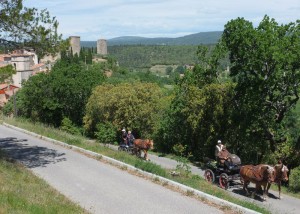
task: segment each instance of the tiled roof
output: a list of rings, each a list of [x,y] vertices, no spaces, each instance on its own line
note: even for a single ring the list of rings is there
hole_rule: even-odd
[[[1,83],[0,86],[0,90],[4,89],[8,87],[8,85],[7,83]],[[13,88],[20,88],[16,86],[14,86],[16,85],[9,84],[10,87]]]
[[[8,64],[1,64],[0,62],[0,67],[4,67],[10,65]]]
[[[28,57],[34,55],[32,54],[27,54],[21,53],[17,53],[15,54],[11,54],[12,57],[21,57],[19,56]]]
[[[0,54],[0,62],[3,61],[1,62],[6,61],[3,59],[7,58],[11,58],[11,55],[5,54]]]
[[[1,83],[3,84],[0,84],[0,90],[7,87],[9,85],[5,83]]]
[[[34,65],[30,68],[34,69],[45,66],[45,64],[44,63],[40,63],[35,65]]]
[[[0,57],[11,57],[11,55],[9,54],[0,54]]]
[[[6,102],[7,104],[7,102],[12,95],[16,93],[19,89],[19,87],[15,86],[10,84],[9,87],[11,88],[8,88],[8,84],[4,83],[0,84],[0,107],[3,107]]]

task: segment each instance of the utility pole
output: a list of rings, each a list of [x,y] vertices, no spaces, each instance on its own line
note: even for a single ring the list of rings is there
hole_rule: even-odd
[[[14,117],[17,117],[17,112],[16,101],[16,97],[14,92],[15,88],[13,86],[12,88],[13,93],[13,97],[14,101],[13,99],[14,111]],[[8,85],[7,90],[10,91],[11,87],[10,83],[8,83]]]
[[[14,105],[14,117],[17,117],[17,112],[16,101],[16,97],[14,92],[15,88],[13,88],[13,93],[14,101],[13,99]]]

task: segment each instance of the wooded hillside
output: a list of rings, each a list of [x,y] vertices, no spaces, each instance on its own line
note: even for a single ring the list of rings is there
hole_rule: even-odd
[[[109,39],[107,41],[108,46],[123,45],[197,45],[204,44],[202,45],[212,44],[216,44],[221,37],[222,31],[214,31],[212,32],[203,32],[197,33],[175,38],[161,38],[163,37],[157,38],[150,38],[134,36],[125,36]],[[84,47],[96,47],[96,41],[81,41],[81,46]]]
[[[149,68],[154,65],[176,65],[195,64],[197,61],[197,57],[196,53],[197,49],[197,46],[158,46],[150,45],[152,46],[142,45],[128,45],[124,46],[109,46],[108,51],[110,55],[117,59],[121,67],[134,68]]]

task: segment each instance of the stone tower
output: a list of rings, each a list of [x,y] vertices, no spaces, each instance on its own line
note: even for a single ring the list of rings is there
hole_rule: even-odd
[[[14,67],[16,71],[16,74],[13,74],[12,78],[13,80],[13,84],[18,87],[22,87],[21,83],[22,83],[23,80],[28,80],[30,76],[31,76],[33,72],[32,67],[34,64],[34,59],[33,61],[34,55],[35,54],[24,54],[23,51],[16,51],[15,53],[11,54],[11,63]]]
[[[70,48],[72,48],[73,55],[77,53],[79,57],[81,47],[80,44],[80,36],[70,36]]]
[[[107,55],[107,41],[104,39],[99,39],[97,42],[97,54],[106,55]]]

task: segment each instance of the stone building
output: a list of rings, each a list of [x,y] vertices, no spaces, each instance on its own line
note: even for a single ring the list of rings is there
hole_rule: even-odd
[[[35,64],[34,58],[35,60],[35,54],[33,53],[25,53],[24,51],[20,50],[18,50],[11,54],[11,60],[10,64],[12,64],[16,70],[16,75],[15,73],[12,77],[14,86],[21,87],[21,84],[23,80],[28,80],[31,75],[32,75],[33,71],[31,67]]]
[[[28,50],[23,49],[21,50],[16,50],[11,53],[7,54],[0,54],[0,67],[6,66],[10,64],[11,65],[13,66],[17,73],[12,75],[12,84],[17,87],[20,88],[22,87],[22,81],[27,81],[29,78],[31,76],[41,72],[46,72],[49,70],[49,66],[43,63],[41,63],[37,64],[38,60],[37,59],[37,55],[33,52],[28,51]]]
[[[0,84],[0,109],[4,107],[3,106],[7,103],[11,96],[12,96],[20,89],[16,86],[11,84],[7,84],[3,83],[5,84]]]
[[[98,40],[97,41],[97,54],[106,55],[107,55],[107,41],[104,39],[100,39]]]
[[[80,36],[71,36],[69,37],[70,39],[70,47],[72,50],[74,56],[77,53],[79,57],[81,47],[80,42]]]

